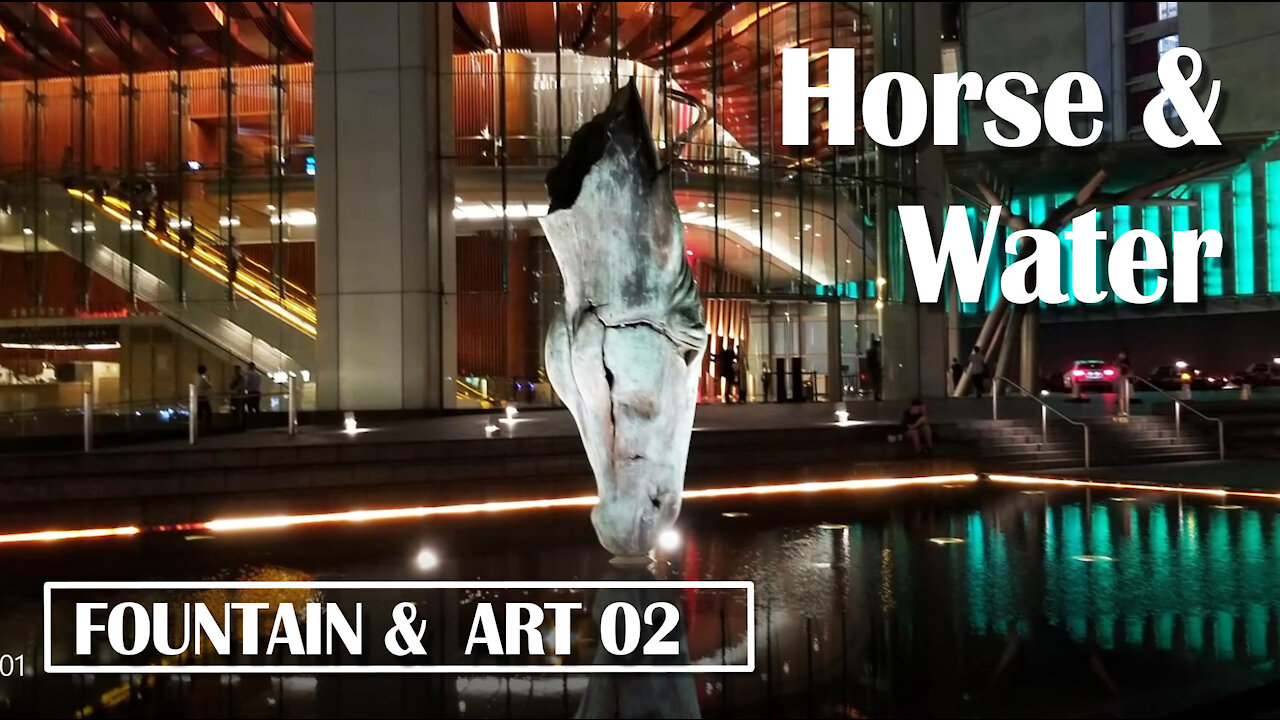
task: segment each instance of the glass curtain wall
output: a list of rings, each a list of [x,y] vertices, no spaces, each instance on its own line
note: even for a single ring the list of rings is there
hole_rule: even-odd
[[[829,47],[859,48],[857,71],[860,87],[874,72],[873,3],[502,3],[456,2],[453,74],[457,172],[458,342],[459,406],[483,406],[505,402],[554,403],[542,361],[542,342],[552,313],[558,311],[561,289],[555,261],[536,220],[548,211],[544,175],[562,156],[574,131],[605,107],[614,89],[634,80],[646,106],[660,157],[670,170],[684,227],[687,256],[702,295],[709,339],[699,396],[702,402],[834,399],[858,386],[858,357],[876,331],[877,257],[874,235],[880,187],[876,158],[865,146],[827,147],[825,101],[815,100],[809,146],[782,146],[780,51],[800,46],[810,51],[810,84],[826,84]],[[838,304],[838,333],[827,330]]]
[[[157,402],[183,398],[199,364],[208,365],[216,390],[226,390],[231,365],[253,362],[268,376],[309,375],[315,352],[314,188],[311,32],[311,3],[30,3],[15,3],[0,22],[0,37],[8,37],[0,70],[0,411],[80,402],[79,385],[92,384],[98,404]]]

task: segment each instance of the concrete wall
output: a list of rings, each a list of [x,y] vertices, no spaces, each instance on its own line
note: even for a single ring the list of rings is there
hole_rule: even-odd
[[[1273,78],[1280,32],[1280,4],[1261,2],[1192,2],[1179,4],[1180,44],[1197,49],[1205,60],[1208,76],[1222,81],[1223,98],[1215,118],[1215,126],[1220,134],[1273,131],[1280,127],[1280,85]],[[1205,88],[1201,88],[1201,94],[1206,96]]]
[[[1067,71],[1087,71],[1102,85],[1108,123],[1114,106],[1125,101],[1125,48],[1115,43],[1123,34],[1123,3],[1051,2],[1043,3],[968,3],[963,69],[978,72],[986,79],[1005,71],[1025,71],[1037,80],[1041,94],[1055,77]],[[1222,80],[1224,97],[1215,116],[1215,126],[1220,134],[1273,131],[1280,126],[1280,84],[1266,80],[1275,59],[1276,42],[1280,35],[1280,4],[1240,2],[1180,2],[1176,28],[1182,45],[1196,49],[1206,61],[1208,77]],[[981,125],[994,115],[978,103],[970,105],[970,149],[992,150]],[[1207,97],[1207,86],[1201,85],[1200,96]],[[1046,134],[1041,135],[1041,143],[1050,142]],[[1140,124],[1140,118],[1131,118],[1131,124]]]
[[[1065,72],[1086,70],[1084,2],[1011,3],[976,2],[967,6],[963,70],[979,72],[985,81],[1000,73],[1014,71],[1024,72],[1036,79],[1041,95],[1055,77]],[[969,149],[988,150],[996,147],[987,138],[982,125],[995,116],[983,103],[971,103],[969,107]],[[1039,142],[1052,142],[1044,132]],[[1005,134],[1013,135],[1013,128],[1006,126]]]

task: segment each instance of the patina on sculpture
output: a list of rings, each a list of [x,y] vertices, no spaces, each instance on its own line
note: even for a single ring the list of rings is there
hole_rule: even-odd
[[[640,96],[634,82],[616,92],[607,108],[573,134],[566,157],[547,175],[551,211],[540,221],[564,280],[564,302],[553,321],[545,343],[546,363],[551,383],[574,417],[597,482],[599,501],[591,518],[602,547],[619,556],[638,557],[651,552],[661,531],[673,525],[679,511],[706,332],[698,292],[685,256],[683,229],[667,169],[660,167]]]

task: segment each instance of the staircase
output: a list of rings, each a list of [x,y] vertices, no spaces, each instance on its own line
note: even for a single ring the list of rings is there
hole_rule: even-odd
[[[979,469],[986,471],[1020,472],[1084,466],[1084,457],[1082,432],[1077,428],[1060,424],[1050,425],[1047,440],[1042,432],[1040,421],[1027,419],[969,421],[958,425],[954,432],[978,459]]]
[[[993,421],[971,421],[958,425],[955,432],[964,443],[970,445],[983,471],[1024,472],[1084,467],[1083,430],[1059,421],[1050,421],[1047,439],[1042,433],[1040,420],[1010,419]],[[1089,426],[1091,467],[1176,462],[1218,459],[1217,438],[1201,423],[1183,422],[1179,437],[1172,417],[1154,416],[1133,416],[1121,423],[1110,417],[1082,419]]]
[[[1206,423],[1189,421],[1185,412],[1179,436],[1172,417],[1159,415],[1132,416],[1123,422],[1102,418],[1089,421],[1091,436],[1094,467],[1120,465],[1177,462],[1219,459],[1216,430]]]

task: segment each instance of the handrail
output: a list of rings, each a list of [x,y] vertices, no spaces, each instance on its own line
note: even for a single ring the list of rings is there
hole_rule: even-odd
[[[1041,406],[1042,436],[1045,443],[1047,443],[1047,413],[1052,412],[1065,421],[1082,429],[1084,442],[1084,458],[1085,468],[1091,468],[1091,460],[1089,426],[1085,423],[1074,420],[1048,404],[1032,393],[1011,380],[1002,376],[994,376],[992,383],[992,420],[998,420],[998,400],[1000,393],[1000,383],[1004,383],[1012,387],[1025,396],[1033,400]]]
[[[1145,378],[1131,376],[1131,378],[1147,386],[1175,402],[1175,437],[1180,438],[1181,408],[1184,407],[1203,419],[1217,423],[1218,428],[1219,460],[1225,460],[1225,436],[1224,425],[1221,419],[1208,416],[1181,399],[1163,390]]]

